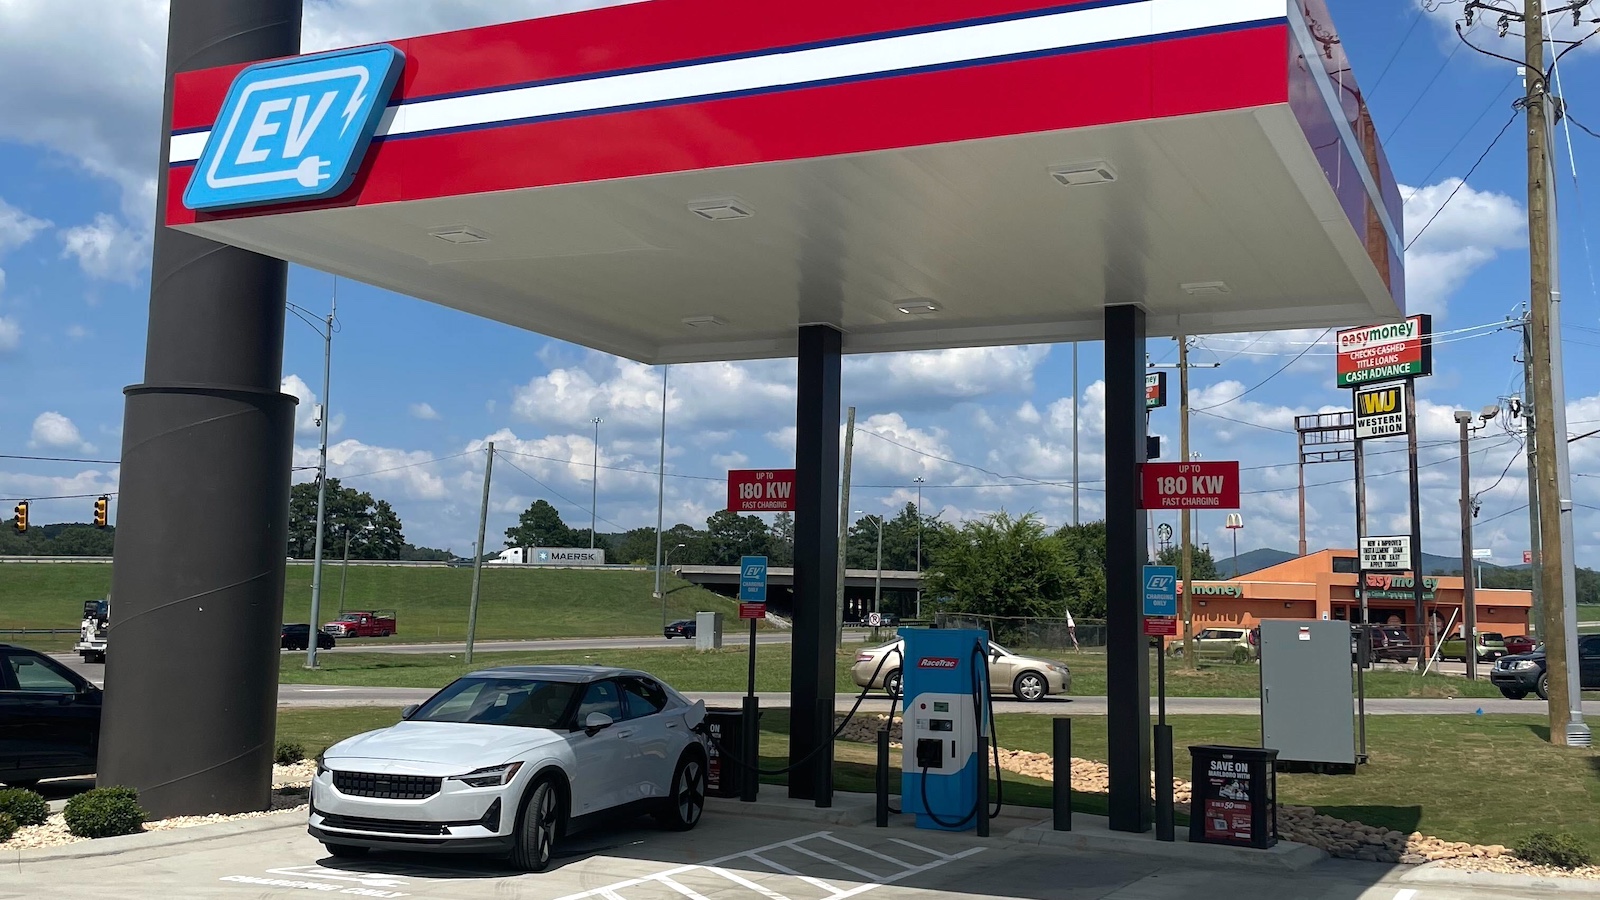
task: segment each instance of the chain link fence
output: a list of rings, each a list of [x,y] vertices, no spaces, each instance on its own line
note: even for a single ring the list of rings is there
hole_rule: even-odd
[[[988,631],[992,640],[1009,648],[1069,650],[1076,649],[1104,649],[1106,645],[1106,628],[1104,619],[1077,619],[1070,624],[1066,618],[1003,617],[961,613],[939,612],[936,618],[936,627],[956,629],[980,629]]]

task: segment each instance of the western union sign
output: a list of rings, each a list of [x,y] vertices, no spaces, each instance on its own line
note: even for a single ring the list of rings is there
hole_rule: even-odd
[[[1407,431],[1407,422],[1404,384],[1394,383],[1356,389],[1355,394],[1355,427],[1357,440],[1405,435]]]

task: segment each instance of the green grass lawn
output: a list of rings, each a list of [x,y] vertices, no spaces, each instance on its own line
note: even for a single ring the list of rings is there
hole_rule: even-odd
[[[719,651],[695,652],[681,645],[669,649],[512,652],[477,653],[471,668],[458,655],[358,653],[340,649],[319,655],[321,668],[313,672],[288,663],[282,670],[282,682],[405,687],[438,687],[468,671],[496,665],[589,664],[634,668],[652,672],[683,691],[744,691],[747,681],[747,655],[743,647],[730,647]],[[1259,691],[1259,668],[1253,664],[1218,663],[1188,674],[1178,667],[1168,668],[1168,690],[1171,697],[1255,697]],[[1433,675],[1423,678],[1407,671],[1372,671],[1366,680],[1369,698],[1398,698],[1499,697],[1499,692],[1486,682],[1475,683],[1448,676]],[[1059,655],[1073,669],[1073,694],[1084,696],[1105,695],[1105,654],[1078,653]],[[790,647],[783,645],[763,645],[758,648],[757,689],[765,691],[785,691],[789,685]],[[858,649],[850,645],[838,653],[836,681],[841,693],[855,690],[849,673]]]
[[[1577,617],[1579,622],[1586,623],[1600,623],[1600,605],[1592,604],[1582,604],[1577,607]]]
[[[1550,828],[1569,832],[1596,850],[1600,845],[1600,751],[1559,749],[1546,743],[1543,719],[1532,716],[1387,716],[1370,718],[1368,736],[1371,762],[1351,776],[1284,774],[1277,777],[1280,803],[1313,806],[1323,814],[1407,832],[1418,831],[1448,839],[1508,845],[1535,829]],[[286,709],[279,712],[278,739],[298,741],[312,754],[340,738],[397,722],[396,710],[359,708],[355,709]],[[1169,717],[1175,733],[1174,771],[1185,781],[1190,776],[1188,746],[1202,744],[1260,746],[1259,720],[1251,716]],[[995,732],[1002,747],[1049,753],[1051,725],[1048,717],[1003,714],[996,717]],[[866,744],[840,743],[835,749],[835,782],[841,791],[872,792],[875,748]],[[762,767],[774,770],[786,764],[789,718],[784,710],[768,710],[762,716]],[[1074,756],[1103,761],[1107,758],[1105,719],[1086,716],[1073,722]],[[1047,809],[1051,800],[1048,783],[1006,773],[1006,803]],[[1075,793],[1075,810],[1104,815],[1105,796]],[[891,766],[898,766],[899,753],[891,753]],[[785,783],[781,775],[763,781]]]
[[[650,572],[484,567],[476,638],[488,640],[660,634],[663,602],[652,597],[655,576]],[[343,604],[346,609],[395,609],[400,633],[390,642],[459,641],[465,638],[472,573],[471,568],[439,568],[350,566]],[[104,597],[110,590],[112,566],[105,564],[7,564],[0,567],[0,630],[19,628],[78,628],[83,601]],[[677,579],[668,579],[666,613],[669,620],[692,617],[696,611],[721,611],[737,627],[735,602]],[[305,622],[309,615],[311,565],[290,565],[287,569],[284,622]],[[341,567],[332,563],[325,569],[320,619],[331,620],[339,610]],[[21,642],[44,649],[69,649],[75,636],[32,636]]]

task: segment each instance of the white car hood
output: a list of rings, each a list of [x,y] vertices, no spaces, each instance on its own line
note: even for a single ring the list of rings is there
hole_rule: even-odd
[[[563,742],[566,734],[545,729],[462,723],[430,722],[402,722],[389,728],[362,734],[334,745],[325,752],[324,759],[333,769],[348,768],[360,771],[436,775],[456,774],[508,762],[538,748]]]

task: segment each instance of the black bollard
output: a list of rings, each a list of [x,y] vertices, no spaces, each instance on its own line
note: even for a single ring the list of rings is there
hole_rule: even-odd
[[[1060,717],[1052,720],[1053,788],[1053,828],[1057,831],[1072,831],[1072,789],[1071,785],[1072,757],[1071,718]]]

